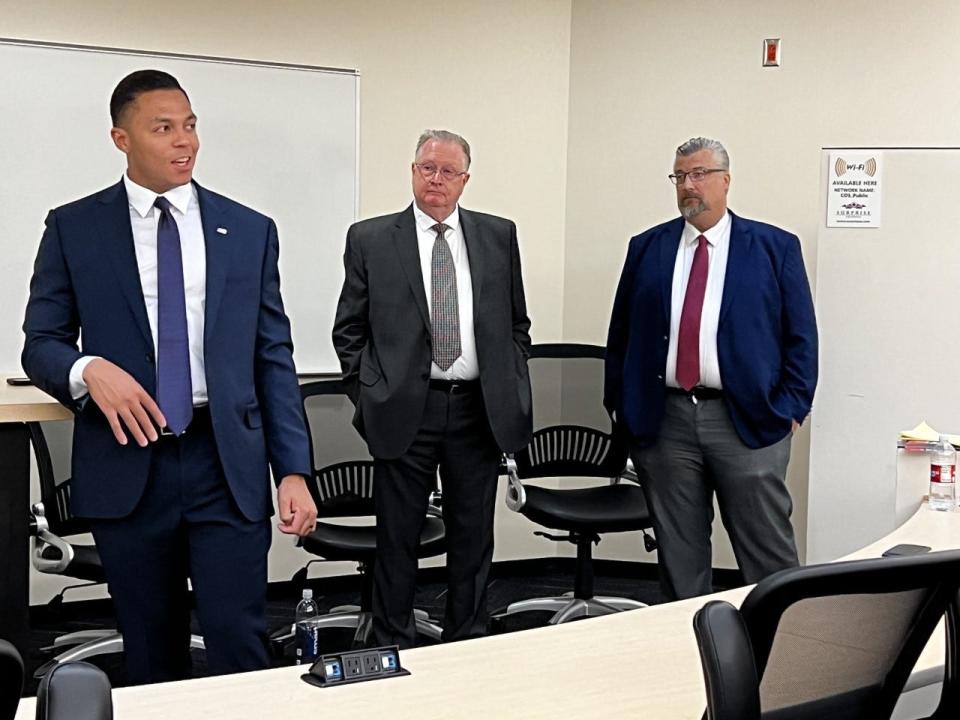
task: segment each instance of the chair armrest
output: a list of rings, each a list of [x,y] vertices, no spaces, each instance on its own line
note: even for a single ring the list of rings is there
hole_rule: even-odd
[[[22,658],[15,646],[4,639],[0,639],[0,678],[2,678],[3,690],[0,694],[0,718],[11,718],[15,716],[23,685],[24,667]]]
[[[624,468],[620,475],[620,479],[628,480],[635,483],[639,484],[639,478],[634,465],[632,459],[628,457]]]
[[[508,479],[508,485],[506,493],[506,504],[509,509],[515,512],[519,512],[523,508],[526,503],[526,494],[525,489],[518,475],[516,462],[512,455],[505,454],[501,466],[501,472],[506,474]]]
[[[751,645],[745,625],[739,611],[728,602],[713,601],[708,603],[695,614],[693,624],[699,648],[707,698],[707,720],[760,720],[759,684]]]
[[[32,564],[38,572],[49,574],[63,574],[74,558],[75,553],[72,545],[49,530],[49,526],[42,503],[38,503],[33,506],[30,522],[33,538],[31,556]],[[47,545],[55,548],[60,554],[59,559],[44,558],[43,553]]]

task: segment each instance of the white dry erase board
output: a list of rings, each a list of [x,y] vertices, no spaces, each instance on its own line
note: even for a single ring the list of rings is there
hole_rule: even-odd
[[[47,211],[119,181],[125,167],[125,157],[110,142],[109,98],[117,82],[132,70],[158,68],[174,75],[186,90],[199,119],[200,147],[194,177],[201,184],[273,217],[279,229],[282,291],[292,326],[298,372],[336,372],[339,368],[329,337],[341,282],[344,235],[358,213],[358,72],[348,70],[0,39],[0,107],[7,138],[0,146],[0,304],[0,370],[17,373],[22,342],[22,321],[34,259]]]

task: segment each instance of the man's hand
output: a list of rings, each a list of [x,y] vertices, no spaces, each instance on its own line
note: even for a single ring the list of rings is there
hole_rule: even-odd
[[[158,440],[158,428],[166,427],[166,421],[157,404],[131,375],[113,363],[103,358],[98,358],[91,361],[84,369],[82,376],[91,397],[106,417],[118,443],[125,446],[129,442],[123,427],[141,447],[146,447],[149,441]]]
[[[316,528],[317,509],[313,499],[307,487],[305,479],[302,475],[287,475],[282,480],[278,489],[278,508],[280,520],[278,527],[281,532],[301,536],[307,536]]]
[[[792,424],[791,433],[794,434],[800,429],[800,424],[796,420],[792,420]]]

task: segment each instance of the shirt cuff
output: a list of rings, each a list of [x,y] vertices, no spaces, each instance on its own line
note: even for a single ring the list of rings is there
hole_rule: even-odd
[[[84,356],[75,362],[70,370],[69,377],[69,389],[71,396],[74,400],[78,400],[88,394],[88,389],[83,377],[83,373],[87,365],[99,356]]]

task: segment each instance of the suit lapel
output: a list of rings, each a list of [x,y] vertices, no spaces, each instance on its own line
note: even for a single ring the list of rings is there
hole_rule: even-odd
[[[393,238],[399,259],[400,265],[405,275],[415,299],[416,305],[429,333],[431,326],[425,291],[412,204],[404,211],[398,215],[394,230]]]
[[[485,242],[471,212],[460,208],[460,222],[466,247],[470,268],[470,274],[472,286],[474,317],[476,321],[481,306],[479,301],[484,275],[483,271],[484,267]]]
[[[130,218],[129,203],[122,179],[119,183],[101,192],[99,196],[96,223],[106,251],[112,265],[117,284],[128,304],[137,327],[149,345],[154,346],[147,314],[136,255]]]
[[[742,282],[743,276],[744,259],[748,256],[752,242],[752,238],[742,219],[730,212],[731,220],[730,245],[728,251],[727,265],[725,271],[724,286],[718,325],[722,323]]]
[[[206,263],[205,317],[204,322],[204,343],[209,338],[216,319],[224,292],[231,258],[231,245],[234,240],[229,234],[230,226],[226,212],[214,194],[194,183],[197,190],[204,239]],[[217,232],[218,229],[227,230],[227,234]]]
[[[673,276],[683,230],[685,223],[683,219],[679,218],[666,227],[658,244],[662,299],[662,304],[669,323],[672,303]]]

